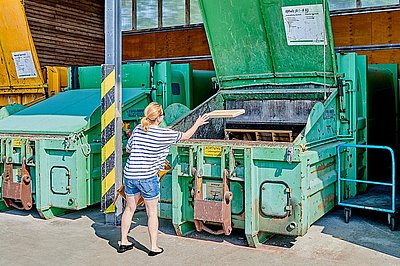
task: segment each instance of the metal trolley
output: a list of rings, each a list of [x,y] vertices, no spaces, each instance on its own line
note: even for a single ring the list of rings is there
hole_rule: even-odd
[[[344,206],[344,219],[347,224],[351,216],[351,208],[357,208],[378,211],[388,213],[388,222],[391,230],[394,231],[396,227],[395,219],[396,207],[395,159],[393,150],[387,146],[367,145],[345,144],[341,144],[337,146],[337,152],[338,158],[337,162],[338,182],[338,206]],[[342,178],[341,171],[342,173],[340,155],[341,148],[346,148],[379,149],[390,151],[392,169],[391,167],[391,182],[379,182],[354,179]],[[368,185],[375,185],[364,193],[345,199],[342,194],[343,192],[342,186],[343,182],[351,182],[362,183]]]

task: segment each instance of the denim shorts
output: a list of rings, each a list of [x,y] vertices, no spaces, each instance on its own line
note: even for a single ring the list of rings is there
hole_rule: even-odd
[[[125,178],[124,180],[125,188],[125,192],[126,196],[132,196],[136,195],[140,193],[143,197],[143,198],[148,200],[158,198],[160,194],[160,185],[159,181],[158,176],[154,176],[154,177],[143,179],[131,179]]]

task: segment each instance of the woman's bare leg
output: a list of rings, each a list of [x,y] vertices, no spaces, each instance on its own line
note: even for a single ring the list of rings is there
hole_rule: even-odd
[[[157,246],[158,232],[158,228],[159,224],[158,219],[158,204],[159,198],[149,200],[145,200],[146,210],[148,218],[148,230],[150,241],[151,246],[150,250],[153,251],[158,252],[162,250]]]
[[[122,216],[121,225],[121,240],[120,244],[123,245],[129,245],[131,244],[128,240],[127,236],[131,225],[133,216],[136,209],[136,206],[140,196],[140,194],[133,196],[127,196],[126,201],[126,206],[124,212]]]

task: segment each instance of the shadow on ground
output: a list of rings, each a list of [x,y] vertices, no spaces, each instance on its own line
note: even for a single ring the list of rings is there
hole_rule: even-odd
[[[352,215],[348,224],[344,222],[344,212],[342,207],[338,207],[320,219],[314,224],[325,227],[321,232],[348,242],[374,250],[383,253],[400,258],[400,236],[399,225],[396,231],[391,231],[388,224],[387,214],[379,212],[357,209],[352,209]],[[397,218],[397,223],[400,221]]]
[[[33,208],[34,209],[32,209],[28,211],[23,210],[11,209],[8,210],[3,212],[4,214],[9,215],[27,216],[31,216],[36,219],[42,219],[39,214],[37,210]]]
[[[314,224],[323,228],[322,233],[376,251],[400,258],[400,226],[397,227],[397,231],[391,231],[387,222],[387,216],[385,213],[354,209],[352,211],[352,216],[349,223],[345,223],[343,217],[343,207],[337,207]],[[106,240],[110,246],[117,250],[118,242],[120,239],[120,227],[117,226],[105,225],[104,220],[104,215],[100,210],[100,205],[95,205],[83,210],[77,211],[62,216],[57,219],[75,220],[83,217],[87,217],[93,221],[92,227],[96,235],[101,238]],[[216,236],[203,232],[192,232],[185,237],[199,240],[222,243],[228,243],[239,246],[247,246],[247,241],[243,230],[238,229],[234,229],[230,236],[226,236],[222,235]],[[297,237],[274,235],[265,242],[263,246],[274,246],[286,248],[292,248],[296,243]],[[138,226],[147,226],[147,217],[145,211],[143,210],[135,213],[132,225],[130,230],[134,230]],[[160,225],[159,229],[161,233],[174,236],[176,235],[174,228],[170,220],[160,219]],[[37,211],[33,209],[29,211],[10,210],[3,213],[8,215],[31,216],[36,219],[41,219]],[[135,243],[135,248],[147,253],[148,249],[140,243],[134,239],[130,238],[131,242]],[[396,223],[400,223],[399,219],[397,219]]]
[[[120,226],[106,225],[105,220],[104,214],[100,210],[100,206],[94,208],[92,207],[90,212],[84,214],[94,222],[91,226],[94,229],[95,235],[107,241],[109,245],[117,251],[118,247],[118,243],[120,240]],[[133,218],[133,222],[131,226],[130,231],[135,229],[138,225],[143,225],[143,218],[139,218],[138,216],[147,216],[143,211],[138,211]],[[130,242],[134,243],[134,248],[143,252],[148,253],[149,251],[146,247],[139,242],[133,238],[128,236]]]
[[[104,220],[104,214],[95,208],[92,207],[85,211],[85,215],[93,221],[92,228],[94,229],[96,236],[106,240],[111,247],[117,249],[120,238],[120,226],[105,225]],[[230,236],[216,236],[203,232],[192,232],[185,237],[201,240],[216,242],[226,242],[240,246],[247,246],[247,242],[243,230],[234,230]],[[140,210],[135,213],[132,222],[131,231],[140,226],[147,226],[147,216],[145,210]],[[174,228],[170,220],[164,219],[159,219],[159,231],[163,234],[174,236],[176,236]],[[130,236],[129,240],[135,244],[135,248],[147,253],[149,250],[136,240]],[[74,218],[74,214],[65,215],[65,218]],[[80,216],[83,214],[76,213],[75,216]]]

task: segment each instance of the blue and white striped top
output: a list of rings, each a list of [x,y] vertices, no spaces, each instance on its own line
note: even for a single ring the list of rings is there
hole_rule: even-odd
[[[164,170],[165,164],[165,160],[169,152],[170,145],[181,140],[184,133],[165,128],[161,128],[157,126],[149,128],[148,132],[143,131],[140,125],[137,125],[128,141],[126,148],[130,153],[124,169],[124,177],[130,179],[143,179],[153,177],[157,175],[158,171]]]

